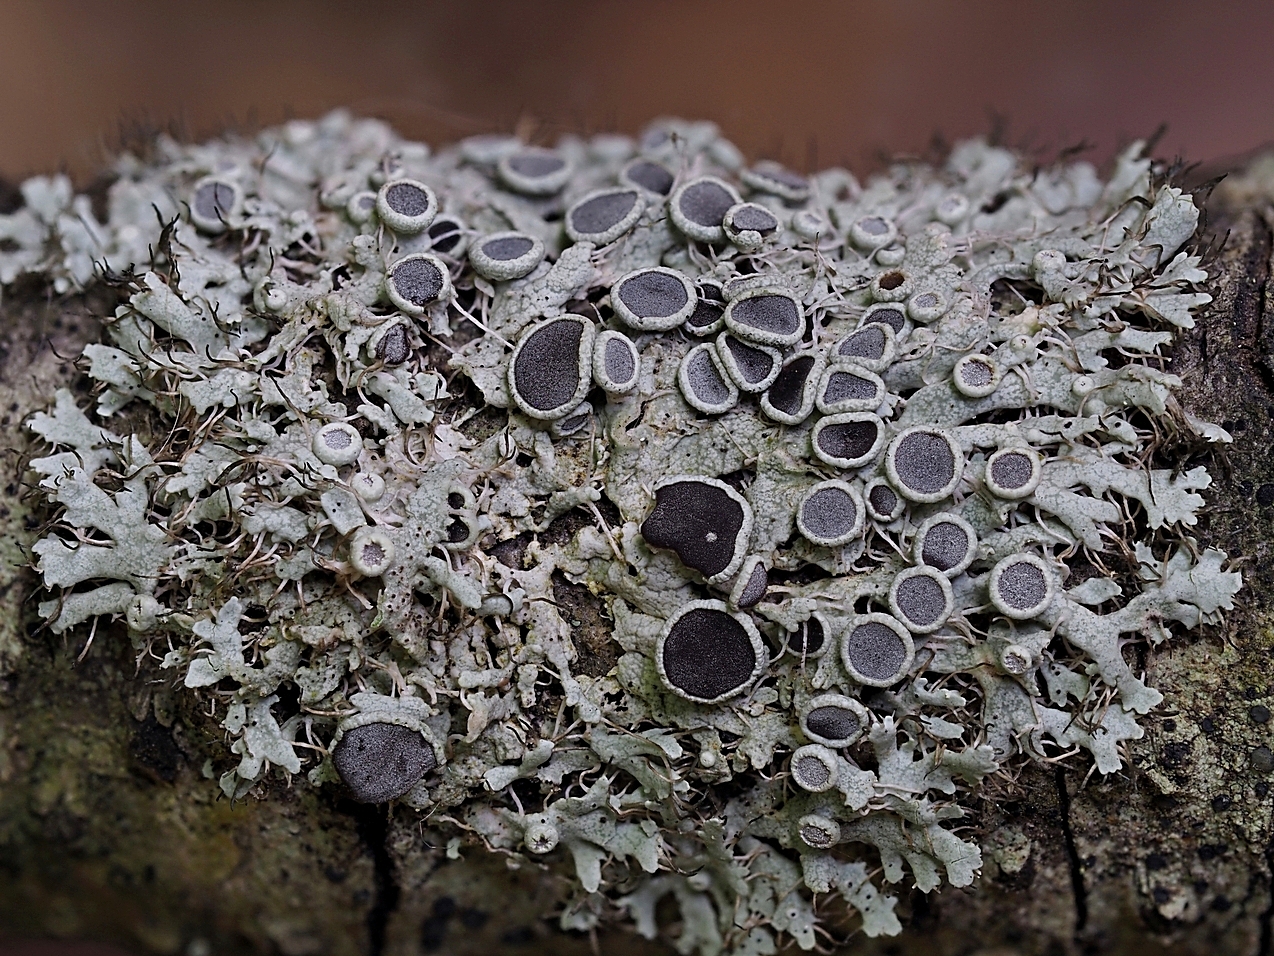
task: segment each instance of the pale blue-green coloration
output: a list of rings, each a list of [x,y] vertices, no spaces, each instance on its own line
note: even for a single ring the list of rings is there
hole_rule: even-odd
[[[60,522],[35,548],[36,565],[56,597],[40,607],[58,633],[102,615],[123,617],[138,648],[153,647],[188,693],[229,696],[224,725],[240,762],[220,782],[232,797],[262,786],[271,768],[340,786],[330,751],[353,728],[381,722],[421,734],[437,758],[401,799],[464,839],[573,866],[578,884],[562,925],[588,930],[612,900],[653,936],[659,899],[672,894],[681,909],[680,952],[773,952],[782,934],[809,950],[816,942],[812,892],[840,894],[872,936],[899,932],[894,896],[875,882],[968,886],[981,864],[979,847],[952,830],[984,779],[1001,767],[1084,747],[1104,774],[1121,768],[1120,742],[1142,736],[1136,720],[1163,699],[1127,666],[1121,647],[1141,634],[1156,643],[1219,618],[1241,584],[1224,555],[1189,540],[1210,476],[1151,467],[1146,425],[1228,442],[1224,430],[1179,413],[1161,356],[1208,298],[1191,240],[1199,214],[1189,195],[1156,181],[1138,145],[1120,157],[1107,184],[1084,164],[1038,170],[978,140],[957,146],[942,168],[903,163],[862,185],[842,169],[798,177],[770,163],[749,168],[711,124],[662,121],[639,140],[565,138],[550,152],[487,137],[433,153],[377,123],[337,114],[240,138],[187,146],[160,139],[152,159],[121,158],[103,223],[62,178],[29,180],[20,210],[0,219],[0,282],[35,272],[67,292],[115,274],[126,291],[85,364],[97,390],[94,420],[67,390],[29,425],[51,448],[31,465]],[[751,509],[740,554],[710,517],[687,515],[677,553],[651,547],[640,532],[661,481],[674,474],[719,479]],[[728,687],[724,697],[673,690],[666,629],[692,601],[723,609],[710,628],[679,630],[678,667],[697,655],[695,678]],[[800,724],[815,700],[844,701],[860,730],[811,743]],[[1093,564],[1119,538],[1140,569],[1068,586],[1068,561]],[[821,481],[855,505],[849,535],[818,532],[835,515],[800,511]],[[704,342],[681,323],[717,288],[730,332]],[[506,271],[481,258],[481,238],[511,233],[535,254]],[[675,182],[632,201],[616,187],[663,168]],[[1026,451],[1018,470],[988,482],[988,460],[1004,448]],[[752,236],[720,220],[734,207],[777,229]],[[758,395],[748,390],[757,356],[785,365]],[[295,685],[302,712],[280,723],[273,710],[285,685]],[[613,286],[632,273],[656,276],[620,303]],[[594,620],[563,598],[562,579],[593,601]],[[1049,574],[1036,608],[1030,568]],[[1003,567],[1013,555],[1032,555],[1015,578]],[[729,781],[729,799],[700,799]],[[813,762],[791,776],[794,752]]]

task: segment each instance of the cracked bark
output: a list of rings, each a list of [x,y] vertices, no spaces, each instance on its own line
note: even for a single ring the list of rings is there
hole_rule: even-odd
[[[432,952],[590,952],[588,938],[558,934],[549,918],[564,888],[556,874],[472,851],[450,860],[414,812],[353,807],[300,781],[273,786],[269,799],[229,805],[202,769],[231,761],[215,719],[158,690],[146,663],[139,669],[123,636],[102,631],[83,665],[72,665],[79,646],[33,632],[34,576],[18,569],[39,521],[22,497],[15,454],[0,485],[0,694],[0,927],[11,934],[68,936],[121,942],[138,953],[181,953],[200,938],[218,952],[403,956]],[[1177,639],[1145,654],[1146,679],[1166,695],[1121,774],[1086,779],[1086,764],[1022,768],[1015,780],[975,802],[967,833],[982,842],[987,867],[973,887],[902,899],[903,935],[890,939],[853,939],[854,953],[959,954],[979,950],[1044,955],[1158,951],[1233,956],[1274,953],[1273,726],[1274,678],[1274,300],[1269,285],[1274,243],[1274,177],[1217,194],[1210,206],[1214,305],[1177,347],[1171,370],[1183,378],[1182,405],[1235,434],[1229,448],[1182,447],[1173,465],[1207,464],[1216,478],[1196,537],[1246,558],[1243,602],[1223,632]],[[110,303],[50,300],[42,288],[22,287],[0,299],[0,442],[20,454],[27,446],[19,424],[74,374],[67,360],[94,332],[89,316]],[[607,954],[669,952],[617,931],[598,942]]]
[[[394,862],[387,844],[389,830],[386,807],[362,804],[355,804],[341,807],[356,822],[358,833],[373,862],[374,895],[367,916],[367,956],[382,956],[385,951],[387,925],[398,904],[401,892],[396,879]]]
[[[1055,767],[1054,774],[1058,797],[1060,822],[1069,865],[1070,878],[1075,916],[1075,933],[1076,939],[1081,935],[1087,923],[1088,917],[1087,891],[1083,874],[1083,863],[1078,854],[1070,818],[1071,810],[1071,800],[1067,788],[1066,773],[1060,765]]]

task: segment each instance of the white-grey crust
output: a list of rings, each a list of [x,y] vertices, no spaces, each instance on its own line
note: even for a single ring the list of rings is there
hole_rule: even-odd
[[[545,257],[545,246],[540,238],[515,230],[492,233],[481,237],[470,244],[468,258],[472,266],[481,276],[494,281],[506,281],[524,277],[534,270]],[[523,239],[531,241],[531,246],[524,254],[512,259],[496,259],[485,252],[485,246],[492,241]]]

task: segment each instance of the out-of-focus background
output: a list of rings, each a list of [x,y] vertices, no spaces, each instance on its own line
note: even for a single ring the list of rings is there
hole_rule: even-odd
[[[1049,157],[1082,143],[1095,162],[1167,123],[1157,154],[1205,162],[1215,169],[1274,140],[1274,4],[1267,2],[916,0],[869,3],[856,0],[684,0],[516,2],[220,0],[180,3],[109,0],[5,0],[0,5],[0,179],[62,169],[86,183],[122,143],[161,128],[192,138],[315,115],[337,106],[388,119],[404,133],[436,143],[480,132],[512,129],[546,142],[563,132],[636,131],[658,114],[713,119],[749,156],[774,158],[801,169],[842,163],[862,174],[891,154],[939,152],[942,143],[977,134],[998,134],[1005,142]],[[2,956],[103,956],[116,950],[72,943],[8,942],[0,926]]]
[[[938,136],[948,140],[1005,127],[1007,142],[1048,152],[1085,142],[1099,161],[1124,142],[1169,124],[1159,153],[1209,160],[1241,153],[1274,139],[1274,5],[1267,2],[896,0],[872,3],[855,0],[678,0],[535,2],[516,0],[305,2],[294,0],[204,0],[188,3],[111,0],[6,0],[0,4],[0,174],[9,179],[62,166],[82,178],[98,168],[124,131],[174,126],[192,137],[318,114],[337,105],[389,119],[405,133],[434,141],[517,126],[536,138],[551,139],[560,131],[636,130],[657,114],[712,118],[750,155],[777,158],[799,168],[845,162],[860,173],[886,153],[925,151]]]

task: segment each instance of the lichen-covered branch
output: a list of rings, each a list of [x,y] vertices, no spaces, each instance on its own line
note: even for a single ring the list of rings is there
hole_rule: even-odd
[[[769,162],[748,165],[709,123],[657,123],[637,142],[611,136],[539,149],[503,137],[472,139],[434,153],[373,122],[332,117],[190,147],[161,139],[152,158],[120,160],[103,221],[59,179],[31,180],[23,209],[1,220],[0,277],[37,276],[63,291],[110,287],[120,300],[82,356],[96,407],[63,390],[29,424],[46,445],[30,465],[57,521],[33,546],[51,632],[75,635],[119,619],[139,657],[160,661],[166,689],[215,713],[232,757],[205,768],[229,800],[259,800],[285,784],[407,806],[456,854],[481,850],[572,874],[559,925],[586,932],[625,917],[646,937],[669,931],[681,953],[771,953],[788,938],[804,950],[848,926],[871,936],[899,933],[900,887],[970,886],[985,865],[983,849],[959,823],[1028,768],[1066,758],[1106,776],[1126,770],[1145,717],[1165,702],[1135,655],[1222,621],[1242,583],[1223,549],[1198,540],[1211,475],[1204,464],[1172,467],[1170,448],[1228,444],[1231,429],[1182,410],[1167,356],[1207,303],[1196,203],[1133,145],[1103,182],[1082,162],[1036,170],[980,140],[957,146],[942,168],[902,163],[863,184],[843,169],[800,176]],[[594,603],[594,623],[563,598],[573,587]],[[661,928],[656,907],[671,896],[681,917]],[[829,895],[856,916],[827,915]]]

